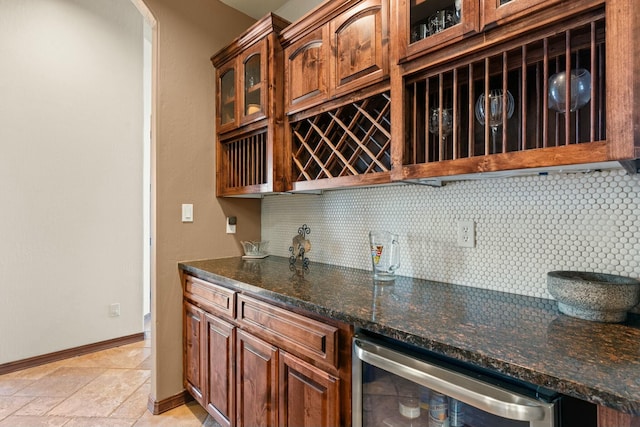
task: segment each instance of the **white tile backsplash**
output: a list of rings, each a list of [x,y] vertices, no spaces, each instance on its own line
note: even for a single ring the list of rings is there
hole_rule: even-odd
[[[554,270],[583,270],[640,278],[640,181],[620,170],[598,172],[487,179],[447,183],[444,187],[438,188],[407,184],[329,191],[321,195],[280,195],[264,197],[262,204],[262,240],[269,240],[271,254],[286,256],[293,237],[303,223],[311,228],[312,251],[308,254],[311,261],[371,270],[367,231],[371,229],[385,229],[399,234],[402,245],[400,275],[547,298],[551,298],[546,289],[546,272]],[[473,220],[476,225],[476,245],[473,249],[456,246],[457,222],[461,220]]]

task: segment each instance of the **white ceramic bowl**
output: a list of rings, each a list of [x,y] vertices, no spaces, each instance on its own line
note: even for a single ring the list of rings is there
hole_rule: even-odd
[[[547,284],[549,292],[557,301],[560,312],[571,316],[593,321],[608,322],[621,322],[626,319],[627,311],[640,302],[640,281],[631,278],[615,275],[586,272],[562,271],[554,271],[547,274]]]

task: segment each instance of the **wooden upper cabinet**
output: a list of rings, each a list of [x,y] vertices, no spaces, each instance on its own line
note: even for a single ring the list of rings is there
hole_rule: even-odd
[[[396,55],[399,61],[403,62],[425,52],[441,49],[448,44],[461,40],[467,35],[478,32],[480,23],[480,6],[478,0],[398,0],[396,12],[392,17],[394,21],[392,25],[392,36],[394,40],[394,47],[398,50]]]
[[[529,14],[560,3],[565,0],[482,0],[482,27],[485,28],[495,25],[503,24],[515,19],[523,17]]]
[[[241,92],[240,102],[240,120],[241,124],[246,124],[264,118],[266,114],[267,102],[267,90],[268,86],[267,75],[267,42],[266,39],[243,52],[238,61],[240,71],[239,75],[240,81],[239,87]]]
[[[281,37],[285,53],[285,73],[286,85],[285,92],[286,114],[292,114],[362,88],[387,78],[389,74],[388,45],[389,29],[388,20],[388,0],[353,0],[349,1],[326,1],[304,17],[283,31]]]
[[[398,77],[392,81],[392,111],[398,112],[392,131],[392,180],[430,183],[429,178],[455,180],[468,175],[491,172],[537,173],[558,170],[588,170],[618,167],[620,163],[631,172],[636,174],[640,152],[640,130],[631,125],[639,120],[640,62],[638,55],[618,55],[640,42],[640,10],[631,4],[633,0],[585,0],[578,2],[522,2],[548,5],[516,21],[516,12],[502,23],[452,45],[427,53],[399,65]],[[564,84],[566,76],[570,76],[571,84]],[[511,0],[514,5],[522,0]]]
[[[387,76],[389,71],[388,56],[388,18],[387,3],[376,0],[368,0],[359,4],[348,13],[340,16],[330,22],[331,43],[331,51],[336,54],[330,56],[331,64],[331,76],[333,95],[337,96],[343,93],[351,91],[367,83],[379,80]]]
[[[283,93],[283,54],[278,35],[290,23],[274,14],[268,14],[243,33],[230,44],[215,54],[211,59],[216,71],[216,196],[240,196],[281,191],[285,191],[288,185],[282,171]]]
[[[218,67],[217,74],[218,89],[217,94],[217,109],[218,113],[216,117],[217,131],[220,132],[236,128],[238,124],[237,76],[235,60]]]
[[[328,98],[328,59],[330,55],[330,49],[326,34],[326,28],[319,28],[285,49],[285,74],[286,78],[285,97],[288,111]]]

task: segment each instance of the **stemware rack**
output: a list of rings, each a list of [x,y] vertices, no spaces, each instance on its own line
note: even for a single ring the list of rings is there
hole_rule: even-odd
[[[605,105],[605,20],[603,11],[581,16],[559,27],[539,31],[460,59],[448,62],[405,78],[405,136],[402,160],[404,165],[414,165],[567,145],[606,140]],[[556,73],[574,70],[580,68],[587,69],[591,74],[589,101],[585,106],[572,112],[560,113],[549,108],[549,78]],[[476,117],[476,104],[480,95],[494,90],[509,91],[515,100],[513,113],[510,118],[504,115],[500,124],[492,129],[488,123],[481,124]],[[451,132],[430,132],[429,122],[434,110],[452,110],[454,127]],[[568,99],[571,95],[571,83],[563,89]],[[507,110],[505,97],[502,109]]]
[[[224,175],[217,178],[224,183],[225,188],[233,188],[266,185],[268,180],[268,156],[267,131],[263,129],[256,132],[241,136],[237,138],[228,140],[221,144],[222,153],[220,155],[220,160],[224,163],[224,167],[219,167],[218,171],[224,171]]]
[[[305,182],[315,186],[318,180],[327,179],[353,178],[362,183],[367,180],[366,176],[371,176],[383,174],[388,174],[391,168],[391,146],[390,95],[387,91],[308,117],[300,119],[291,123],[292,146],[292,162],[294,186],[302,190]]]

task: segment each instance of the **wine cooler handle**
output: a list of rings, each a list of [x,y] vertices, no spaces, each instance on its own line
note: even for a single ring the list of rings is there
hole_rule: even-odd
[[[354,356],[367,363],[461,401],[491,414],[512,420],[525,421],[529,422],[542,421],[552,416],[551,404],[546,406],[536,401],[454,371],[414,358],[378,344],[356,338],[354,342]]]

